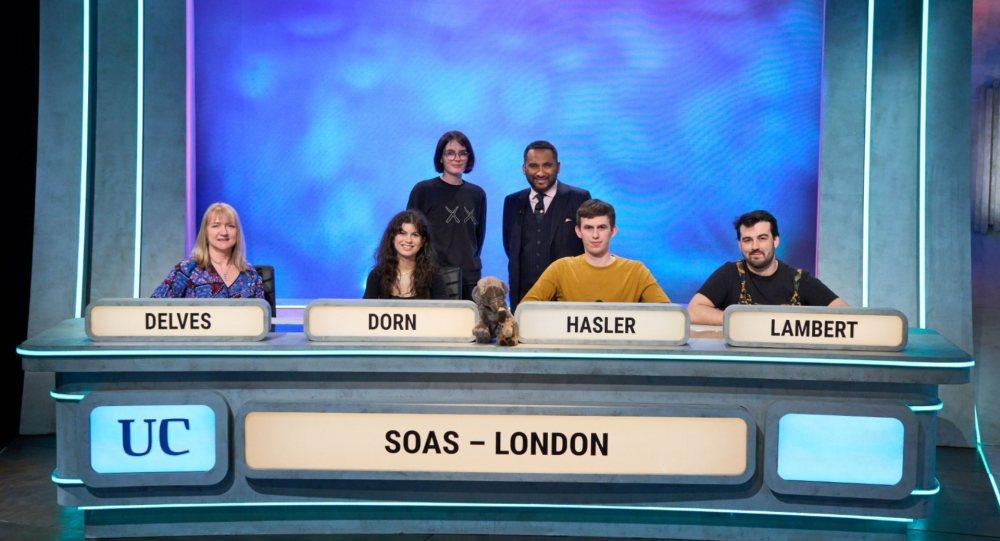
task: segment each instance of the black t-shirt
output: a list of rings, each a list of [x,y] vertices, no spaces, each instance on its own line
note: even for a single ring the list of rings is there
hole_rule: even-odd
[[[769,276],[760,276],[746,270],[745,286],[751,304],[764,305],[789,305],[795,293],[795,280],[798,270],[779,261],[777,271]],[[716,270],[701,287],[698,292],[708,298],[717,308],[722,310],[731,305],[740,303],[741,287],[739,272],[735,262],[728,262]],[[827,306],[838,297],[819,280],[806,271],[802,271],[802,275],[799,282],[798,295],[802,306]]]
[[[407,208],[420,211],[427,217],[431,228],[432,242],[440,267],[461,267],[463,284],[475,285],[480,278],[482,265],[480,255],[485,237],[486,217],[486,194],[482,188],[466,181],[457,186],[446,183],[439,176],[415,184],[410,194]]]
[[[381,276],[373,269],[369,274],[366,283],[366,288],[362,299],[413,299],[416,297],[404,297],[392,296],[391,293],[381,291]],[[436,300],[448,300],[448,295],[444,279],[440,273],[436,273],[433,277],[429,299]]]

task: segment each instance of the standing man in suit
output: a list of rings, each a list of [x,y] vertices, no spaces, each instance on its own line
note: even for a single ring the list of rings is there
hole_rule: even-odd
[[[575,232],[577,210],[583,202],[592,198],[589,191],[574,187],[558,180],[560,165],[556,148],[548,141],[534,141],[525,148],[522,169],[530,188],[509,195],[505,198],[503,212],[503,245],[509,261],[508,265],[510,294],[510,304],[512,312],[549,265],[560,258],[580,255],[584,253],[583,243]]]

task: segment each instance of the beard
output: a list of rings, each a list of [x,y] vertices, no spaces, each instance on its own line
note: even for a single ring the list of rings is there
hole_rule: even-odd
[[[748,266],[756,270],[762,270],[766,269],[770,265],[771,265],[774,259],[773,251],[770,255],[759,260],[755,260],[749,257],[745,257],[745,260]],[[749,255],[753,256],[753,252]]]

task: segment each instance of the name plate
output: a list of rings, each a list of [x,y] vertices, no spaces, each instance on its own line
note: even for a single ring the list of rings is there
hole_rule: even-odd
[[[87,306],[85,313],[85,331],[92,341],[258,341],[266,337],[271,325],[271,306],[263,299],[102,299]]]
[[[278,472],[313,471],[316,478],[331,477],[322,472],[373,472],[366,477],[376,478],[388,472],[483,474],[461,477],[465,479],[528,480],[532,476],[560,476],[563,481],[727,483],[743,483],[753,472],[754,424],[747,413],[735,410],[638,412],[633,408],[617,412],[605,408],[585,413],[566,408],[549,408],[532,415],[527,407],[504,407],[481,413],[401,413],[370,411],[249,411],[243,419],[244,460],[250,477],[274,477]]]
[[[396,341],[419,342],[470,342],[474,339],[472,330],[478,320],[478,308],[472,301],[412,300],[339,300],[328,299],[312,301],[305,309],[303,329],[310,341]]]
[[[525,343],[603,344],[672,346],[687,344],[690,332],[690,317],[686,309],[678,305],[666,304],[615,303],[541,302],[524,302],[518,305],[515,315],[519,326],[519,340]]]
[[[905,347],[908,339],[908,321],[904,314],[896,310],[837,307],[762,306],[757,305],[733,305],[726,308],[724,315],[724,333],[727,344],[735,346],[845,350],[890,351],[900,351]]]

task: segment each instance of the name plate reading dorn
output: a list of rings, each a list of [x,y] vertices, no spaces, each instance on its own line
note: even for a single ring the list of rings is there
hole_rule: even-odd
[[[897,310],[838,307],[823,307],[735,305],[726,308],[724,315],[724,333],[727,344],[737,346],[844,350],[899,351],[905,347],[908,339],[908,322],[906,316]]]
[[[422,342],[469,342],[473,340],[472,330],[478,320],[478,309],[472,301],[410,300],[346,300],[324,299],[311,302],[305,309],[303,329],[310,341],[395,341]]]
[[[537,302],[524,302],[518,305],[515,315],[519,326],[519,340],[525,343],[544,343],[672,346],[686,344],[689,338],[690,318],[688,313],[682,306],[670,304],[620,303]]]
[[[271,306],[262,299],[112,299],[101,299],[87,306],[85,313],[85,331],[92,341],[256,341],[264,339],[271,326]]]

